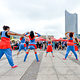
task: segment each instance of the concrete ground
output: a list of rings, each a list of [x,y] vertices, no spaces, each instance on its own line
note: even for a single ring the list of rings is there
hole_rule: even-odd
[[[79,60],[77,61],[76,61],[74,56],[73,54],[66,59],[68,60],[63,60],[64,57],[66,52],[64,49],[64,51],[60,51],[54,50],[54,56],[56,57],[52,57],[51,53],[48,53],[47,57],[45,57],[45,51],[41,50],[37,50],[40,61],[41,62],[36,62],[36,59],[34,54],[33,51],[30,52],[26,61],[27,62],[23,62],[24,56],[25,56],[25,52],[23,51],[22,50],[19,56],[16,55],[17,51],[16,49],[14,52],[13,50],[13,57],[14,63],[18,65],[18,67],[13,69],[10,67],[6,58],[5,55],[4,55],[0,61],[0,80],[80,80],[80,56],[77,52]]]

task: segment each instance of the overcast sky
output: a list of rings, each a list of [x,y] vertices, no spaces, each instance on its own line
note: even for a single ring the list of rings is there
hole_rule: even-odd
[[[80,0],[0,0],[0,30],[2,30],[2,26],[5,25],[6,25],[10,26],[11,30],[12,31],[13,31],[17,32],[22,33],[33,30],[40,33],[41,34],[48,34],[52,35],[51,34],[55,36],[55,38],[64,37],[65,27],[65,10],[69,11],[71,13],[77,13],[78,15],[78,33],[80,33],[80,27],[79,29],[80,23],[79,24],[80,20]]]

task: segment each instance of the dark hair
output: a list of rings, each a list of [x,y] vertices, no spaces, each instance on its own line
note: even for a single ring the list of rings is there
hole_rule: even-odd
[[[30,33],[30,37],[33,38],[34,36],[34,32],[32,30]]]
[[[50,40],[51,40],[50,36],[49,39]]]
[[[73,37],[73,33],[72,32],[68,34],[70,35],[68,36]]]
[[[78,42],[78,40],[79,39],[75,38],[75,41]]]
[[[22,40],[24,37],[25,36],[21,36]]]
[[[3,29],[4,30],[6,30],[10,28],[9,26],[5,26],[4,24]]]

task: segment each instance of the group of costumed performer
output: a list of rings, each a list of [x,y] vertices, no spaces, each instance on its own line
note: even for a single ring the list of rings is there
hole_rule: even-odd
[[[4,54],[5,54],[11,67],[14,68],[18,66],[16,64],[15,66],[12,58],[12,51],[10,41],[10,35],[23,36],[25,34],[19,34],[10,32],[10,27],[8,26],[3,26],[3,31],[0,32],[1,37],[0,46],[0,60],[1,58]]]
[[[30,50],[34,50],[34,51],[36,58],[37,62],[41,61],[39,59],[36,51],[37,47],[35,41],[35,37],[40,37],[41,35],[35,32],[35,34],[38,34],[36,35],[35,36],[33,31],[30,32],[26,33],[25,35],[27,38],[28,36],[30,40],[29,44],[28,49],[24,58],[24,62],[25,62],[30,51]]]
[[[52,53],[52,57],[54,57],[53,53],[52,42],[51,38],[48,38],[47,40],[48,44],[45,57],[47,56],[48,52],[51,52]]]
[[[72,32],[66,32],[65,34],[68,40],[67,45],[67,49],[66,53],[65,58],[63,58],[65,61],[70,51],[72,51],[74,55],[76,58],[77,61],[78,59],[75,49],[73,40],[74,38],[74,33]],[[69,34],[69,35],[68,36],[68,34]]]
[[[26,37],[22,36],[20,38],[21,43],[19,45],[19,50],[17,54],[18,56],[20,52],[22,50],[23,48],[26,54],[26,49],[27,49],[26,45],[25,38]]]

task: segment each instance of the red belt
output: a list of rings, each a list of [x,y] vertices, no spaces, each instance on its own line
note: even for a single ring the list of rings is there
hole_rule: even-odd
[[[29,46],[34,46],[35,48],[36,50],[37,48],[38,47],[34,44],[29,44]]]

